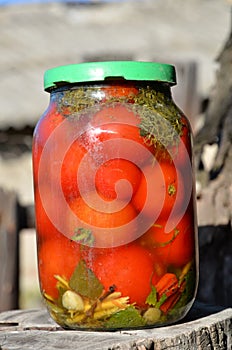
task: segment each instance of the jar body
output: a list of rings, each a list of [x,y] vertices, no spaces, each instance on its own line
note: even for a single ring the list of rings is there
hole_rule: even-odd
[[[168,85],[157,83],[150,84],[114,81],[104,84],[72,85],[52,91],[49,107],[36,126],[33,144],[33,162],[39,275],[41,291],[49,311],[54,320],[64,328],[104,330],[143,328],[170,324],[184,317],[194,301],[198,277],[196,217],[192,156],[191,131],[188,120],[172,101]]]

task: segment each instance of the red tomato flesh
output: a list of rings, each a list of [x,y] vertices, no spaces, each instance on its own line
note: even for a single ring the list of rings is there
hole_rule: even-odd
[[[143,211],[144,215],[146,215],[151,218],[155,217],[159,214],[159,218],[167,219],[169,216],[175,203],[181,210],[181,206],[184,195],[183,186],[183,180],[181,175],[179,172],[177,178],[177,171],[173,165],[168,162],[163,161],[154,165],[149,165],[143,168],[142,171],[141,181],[139,185],[138,189],[133,198],[132,202],[136,208],[139,212]],[[147,183],[151,183],[152,187],[153,199],[148,202],[144,208],[147,196]],[[179,193],[178,197],[178,201],[176,204],[177,194],[177,190]]]
[[[180,221],[177,225],[175,229],[168,233],[165,232],[165,228],[166,222],[161,220],[157,222],[140,239],[140,244],[150,249],[153,255],[159,257],[165,266],[172,265],[176,267],[182,267],[193,259],[194,249],[194,224],[191,215],[187,212]]]
[[[121,292],[123,296],[130,296],[130,303],[135,303],[142,308],[145,304],[146,299],[150,292],[151,288],[151,280],[154,275],[153,262],[149,252],[145,249],[135,244],[131,244],[131,245],[118,248],[107,254],[101,255],[94,261],[93,266],[94,272],[104,286],[107,291],[111,285],[115,285],[117,291]]]
[[[97,171],[95,180],[96,182],[96,187],[100,194],[107,198],[114,199],[118,197],[120,199],[131,199],[132,196],[136,191],[140,182],[141,172],[138,167],[131,162],[123,159],[112,159],[103,164]],[[120,187],[116,190],[117,182],[121,180],[127,180],[118,184]]]
[[[90,200],[94,207],[88,204],[83,198],[79,197],[69,204],[74,213],[84,224],[91,225],[91,230],[95,240],[95,247],[110,247],[124,244],[134,240],[137,226],[136,216],[137,214],[133,206],[124,201],[117,200],[115,201],[108,201],[104,199],[99,205],[98,200],[98,195],[93,192],[87,194],[87,201]],[[110,229],[114,228],[118,230],[113,234]],[[131,222],[131,227],[130,229],[125,225]],[[103,228],[106,230],[101,230]]]

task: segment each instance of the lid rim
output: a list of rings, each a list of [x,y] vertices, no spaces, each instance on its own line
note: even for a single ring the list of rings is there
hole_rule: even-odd
[[[57,87],[57,84],[64,83],[68,84],[73,83],[78,83],[104,81],[111,78],[124,78],[125,80],[138,81],[152,81],[165,82],[175,86],[176,82],[176,76],[175,67],[169,64],[156,62],[132,61],[104,61],[102,62],[86,62],[77,64],[73,64],[55,67],[47,70],[44,75],[44,90],[48,91]]]

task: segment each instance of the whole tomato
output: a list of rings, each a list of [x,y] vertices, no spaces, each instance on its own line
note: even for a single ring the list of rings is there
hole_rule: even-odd
[[[150,292],[151,288],[151,280],[155,273],[152,260],[150,254],[147,250],[136,244],[130,244],[130,245],[117,248],[106,254],[99,255],[93,263],[93,271],[101,282],[106,290],[108,290],[110,286],[115,285],[117,291],[122,293],[122,296],[129,296],[130,300],[130,303],[135,303],[140,307],[144,307],[146,299]]]
[[[140,134],[140,130],[139,126],[140,122],[140,118],[126,106],[121,104],[116,104],[113,106],[103,108],[92,117],[91,126],[81,137],[82,144],[87,150],[95,154],[95,159],[104,160],[108,160],[116,157],[126,159],[139,166],[143,163],[151,156],[152,158],[151,147],[147,145],[144,139]]]
[[[83,192],[89,191],[94,189],[94,180],[92,177],[90,170],[92,167],[94,160],[90,161],[83,161],[83,156],[85,156],[87,152],[85,148],[81,147],[77,139],[70,147],[66,153],[62,163],[61,172],[61,184],[63,192],[65,197],[68,202],[72,201],[75,198],[80,195],[80,187]],[[78,182],[78,171],[82,160],[83,162],[81,169],[82,177],[83,181]]]
[[[70,207],[74,213],[85,227],[90,227],[90,230],[94,238],[95,247],[111,247],[120,245],[133,241],[136,233],[137,223],[136,219],[137,213],[131,204],[121,200],[110,201],[99,197],[97,193],[93,192],[89,192],[85,200],[81,197],[77,198],[70,203]],[[100,203],[98,199],[102,200]],[[129,227],[126,225],[129,224]]]
[[[110,199],[114,199],[118,197],[120,199],[131,199],[132,196],[136,191],[140,182],[141,172],[138,167],[131,162],[123,159],[112,159],[103,164],[97,171],[95,180],[97,189],[99,193],[105,197]],[[121,180],[124,180],[119,183],[117,183]]]
[[[175,267],[181,267],[191,261],[194,257],[194,223],[190,212],[186,212],[180,221],[172,231],[167,233],[165,231],[166,221],[157,221],[140,239],[140,244],[150,249],[153,255],[161,259],[164,265],[167,266],[171,265]]]
[[[48,294],[54,298],[58,298],[58,291],[56,287],[57,281],[54,276],[58,275],[65,278],[69,280],[77,265],[80,259],[80,248],[79,244],[75,242],[70,240],[58,232],[49,239],[43,241],[39,241],[38,250],[38,265],[40,281],[41,290]]]
[[[58,175],[59,177],[58,171],[59,165],[62,159],[62,154],[65,153],[67,146],[65,135],[69,135],[69,131],[70,131],[72,127],[70,123],[67,118],[66,118],[58,112],[56,104],[52,103],[49,108],[44,114],[37,124],[35,129],[33,143],[33,169],[34,185],[37,186],[38,185],[38,181],[48,183],[46,182],[52,183],[57,180],[59,180]],[[40,169],[42,176],[38,179]],[[43,151],[43,162],[41,162],[41,158]]]
[[[142,170],[141,182],[140,183],[137,191],[132,199],[132,203],[138,211],[149,217],[154,218],[158,215],[160,219],[163,218],[168,218],[173,208],[174,204],[181,210],[182,201],[184,196],[184,190],[183,179],[181,175],[171,163],[164,161],[151,165],[145,166]],[[150,184],[149,191],[152,191],[153,196],[147,201],[148,188],[148,184]]]

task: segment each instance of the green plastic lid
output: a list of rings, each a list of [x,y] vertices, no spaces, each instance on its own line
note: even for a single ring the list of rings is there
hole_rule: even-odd
[[[172,85],[176,84],[176,78],[175,67],[172,65],[154,62],[130,61],[107,61],[103,62],[89,62],[55,67],[46,71],[44,77],[44,89],[47,91],[65,84],[102,81],[112,78],[122,78],[126,80],[147,81],[153,81],[166,82]]]

